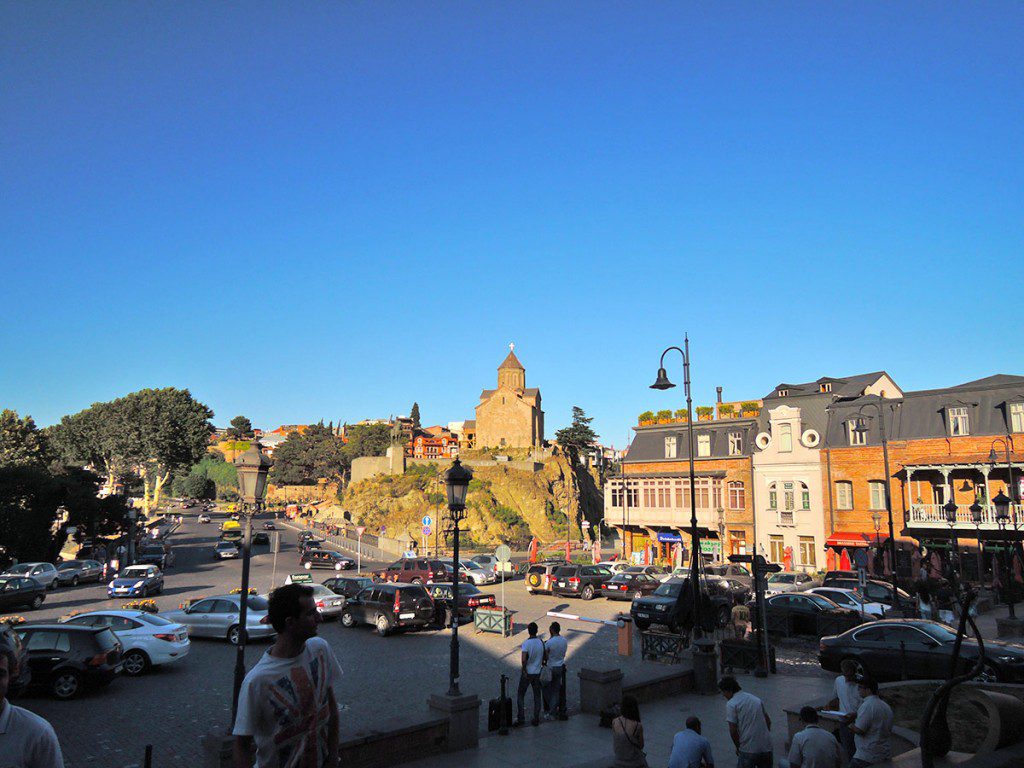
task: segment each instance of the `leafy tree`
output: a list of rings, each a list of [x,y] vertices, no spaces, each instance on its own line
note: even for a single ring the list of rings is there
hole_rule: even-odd
[[[205,474],[200,471],[193,471],[182,477],[180,481],[176,478],[174,485],[175,491],[178,495],[189,498],[208,499],[214,498],[216,491],[216,485]]]
[[[63,417],[60,423],[46,430],[49,441],[58,456],[65,464],[87,466],[103,474],[108,494],[112,492],[118,480],[124,478],[130,470],[125,463],[120,442],[120,415],[115,401],[94,404],[89,408],[76,414]]]
[[[410,413],[410,417],[412,420],[414,429],[419,429],[421,425],[420,420],[420,410],[417,402],[414,402]]]
[[[14,410],[6,409],[0,412],[0,467],[44,467],[50,458],[47,442],[43,433],[38,430],[31,416],[19,417]]]
[[[587,416],[582,408],[576,406],[572,407],[572,422],[571,426],[558,430],[555,435],[557,443],[569,452],[577,455],[581,452],[589,449],[596,441],[598,436],[589,425],[594,419]]]
[[[279,485],[291,485],[312,484],[321,478],[340,479],[349,466],[349,462],[345,444],[332,430],[321,423],[308,427],[305,433],[292,432],[287,438],[274,452],[274,465],[271,470],[271,481]]]
[[[239,415],[232,419],[229,427],[227,431],[227,435],[234,440],[244,440],[254,437],[254,432],[251,421],[243,415]]]
[[[359,425],[349,428],[347,435],[348,441],[345,445],[345,452],[349,462],[354,459],[365,456],[384,456],[392,440],[391,430],[388,425],[377,424],[375,425]]]

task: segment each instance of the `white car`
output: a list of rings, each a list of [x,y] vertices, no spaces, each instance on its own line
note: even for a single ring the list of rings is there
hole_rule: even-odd
[[[139,611],[123,610],[102,610],[79,614],[62,621],[71,625],[110,628],[123,646],[123,669],[126,675],[135,676],[143,674],[153,666],[165,665],[186,658],[190,649],[189,631],[184,625],[170,621],[158,615]]]
[[[477,586],[496,582],[496,577],[493,571],[486,570],[480,563],[469,560],[460,560],[460,573],[466,576],[470,582]]]
[[[630,562],[623,560],[619,560],[617,561],[604,561],[597,563],[598,566],[606,568],[611,571],[613,575],[623,572],[630,567]]]
[[[868,601],[864,596],[855,590],[835,587],[816,587],[806,591],[810,593],[818,594],[834,602],[843,608],[854,610],[872,617],[883,617],[887,606],[881,603]]]
[[[211,515],[204,513],[198,516],[197,522],[201,524],[206,524],[211,523]]]

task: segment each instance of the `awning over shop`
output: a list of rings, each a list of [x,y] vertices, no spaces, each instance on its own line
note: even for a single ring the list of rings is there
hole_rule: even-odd
[[[833,549],[855,547],[864,547],[869,546],[872,542],[871,538],[866,534],[858,532],[834,532],[826,541],[825,546]]]

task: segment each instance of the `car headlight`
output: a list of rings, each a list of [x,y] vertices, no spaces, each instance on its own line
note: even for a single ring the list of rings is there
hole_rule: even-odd
[[[115,586],[115,582],[113,580],[108,584],[108,588],[112,588]]]
[[[140,588],[143,586],[144,582],[140,580],[136,582],[133,586],[134,589]]]
[[[665,611],[667,607],[663,604],[659,604],[655,606],[655,610],[660,611]]]
[[[995,657],[998,661],[1006,663],[1020,663],[1024,661],[1024,657],[1019,656],[1015,655],[1000,655]]]

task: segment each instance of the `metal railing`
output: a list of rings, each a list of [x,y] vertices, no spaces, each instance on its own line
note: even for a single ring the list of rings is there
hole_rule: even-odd
[[[949,527],[944,506],[936,504],[913,504],[908,515],[908,523],[932,527]],[[955,528],[976,528],[969,505],[959,504],[957,508]],[[998,529],[995,505],[982,505],[982,510],[980,528],[989,530]],[[1011,505],[1011,518],[1016,510],[1017,521],[1024,521],[1022,514],[1024,504]]]

